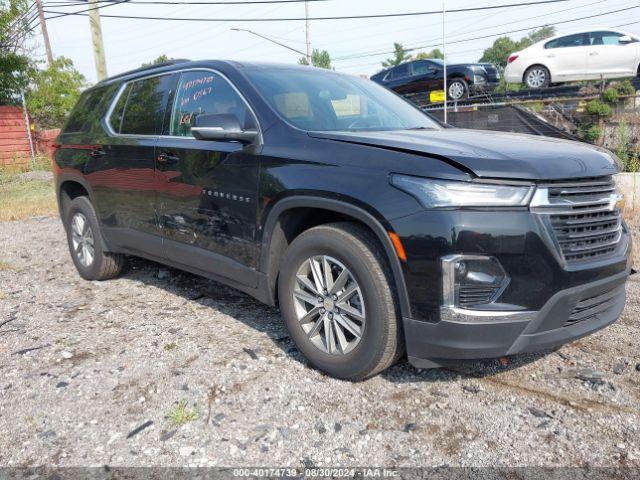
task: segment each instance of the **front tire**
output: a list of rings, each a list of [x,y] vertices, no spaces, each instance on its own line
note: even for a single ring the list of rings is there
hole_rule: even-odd
[[[304,232],[293,241],[281,262],[278,290],[281,311],[292,338],[301,353],[317,368],[337,378],[358,381],[374,375],[392,365],[402,351],[400,323],[390,273],[383,254],[375,239],[365,229],[350,223],[335,223],[315,227]]]
[[[69,249],[73,262],[80,276],[87,280],[105,280],[113,278],[119,275],[124,265],[125,260],[123,255],[110,253],[103,249],[98,222],[93,206],[87,197],[79,196],[72,200],[65,212],[65,218],[64,225],[66,230]]]
[[[535,65],[526,70],[524,77],[524,82],[527,87],[531,89],[541,89],[548,88],[551,83],[551,76],[549,71],[546,67],[539,65]]]
[[[461,79],[453,79],[449,84],[447,90],[447,95],[450,100],[457,101],[467,98],[469,94],[469,89],[467,84],[465,80]]]

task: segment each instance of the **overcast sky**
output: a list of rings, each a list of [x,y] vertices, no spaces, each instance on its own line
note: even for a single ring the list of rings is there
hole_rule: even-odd
[[[102,24],[108,71],[110,75],[135,68],[163,54],[173,58],[250,60],[254,61],[297,62],[299,54],[244,32],[234,32],[230,28],[248,28],[302,51],[306,50],[304,21],[276,22],[192,22],[102,18]],[[640,3],[636,0],[571,0],[559,3],[463,13],[447,13],[447,54],[450,62],[477,61],[486,47],[501,33],[590,16],[628,7],[637,8],[596,18],[569,22],[557,26],[559,32],[595,27],[610,27],[636,22],[619,28],[640,36]],[[381,53],[392,49],[393,42],[401,42],[407,47],[429,46],[428,50],[441,44],[442,20],[440,14],[408,17],[340,20],[319,20],[311,22],[311,41],[314,48],[329,50],[336,70],[356,74],[370,75],[380,70],[380,62],[391,55]],[[198,18],[267,18],[304,17],[304,3],[255,5],[114,5],[99,9],[102,14]],[[47,21],[54,56],[70,57],[79,70],[93,83],[96,79],[88,16],[67,16]],[[441,0],[329,0],[310,3],[310,17],[417,12],[441,9]],[[447,0],[447,9],[519,3],[526,0]],[[44,10],[69,12],[85,9],[86,4],[75,7],[58,7],[48,4]],[[35,31],[36,52],[44,59],[40,30]],[[516,39],[526,34],[526,30],[508,35]],[[494,35],[481,40],[463,41],[472,37]]]

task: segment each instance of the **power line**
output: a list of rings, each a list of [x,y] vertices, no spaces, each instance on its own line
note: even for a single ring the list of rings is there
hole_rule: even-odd
[[[452,32],[452,36],[459,36],[462,34],[469,34],[494,29],[497,27],[505,27],[505,26],[529,21],[538,18],[546,17],[569,11],[573,11],[609,1],[611,0],[598,0],[594,2],[571,7],[567,9],[558,10],[534,16],[530,16],[526,18],[490,26],[476,29],[463,31],[464,28]],[[366,51],[354,52],[352,54],[357,55],[379,52],[379,49]],[[403,46],[407,47],[424,42],[424,39],[419,42],[402,42]],[[403,29],[390,32],[385,32],[385,34],[400,32],[405,32],[412,29]],[[357,38],[369,38],[373,36],[380,36],[380,32],[376,34]],[[426,41],[427,42],[438,41],[441,37],[437,37]],[[481,22],[483,20],[478,20],[466,26],[468,27]],[[323,47],[342,42],[332,42],[327,44],[323,44]],[[349,56],[350,54],[343,54],[340,58]],[[425,29],[425,26],[416,27],[416,28]]]
[[[85,12],[90,12],[104,8],[129,2],[129,0],[106,0],[110,3],[106,5],[100,5],[85,9],[73,12],[64,13],[60,15],[51,17],[48,17],[44,20],[54,19],[70,15],[74,15],[79,14]],[[98,3],[97,1],[93,3]],[[45,12],[48,13],[50,12]]]
[[[447,42],[450,44],[455,44],[478,40],[515,33],[542,28],[548,26],[563,24],[599,17],[630,10],[640,8],[640,4],[635,6],[629,7],[578,18],[555,22],[550,22],[545,24],[497,33],[481,36]],[[370,53],[333,58],[334,61],[354,59],[389,54],[394,53],[395,52],[386,50],[373,53]],[[405,49],[405,51],[412,51],[420,49],[439,47],[440,43],[435,44],[423,45]]]
[[[180,21],[209,22],[273,22],[296,21],[306,21],[307,17],[273,18],[251,18],[247,19],[229,18],[184,18],[162,17],[140,16],[114,15],[103,15],[103,17],[110,18],[149,20]],[[324,17],[308,17],[309,21],[367,19],[378,18],[393,18],[415,16],[423,16],[441,14],[441,10],[434,11],[413,12],[384,14],[359,15]],[[459,13],[506,8],[557,3],[567,2],[571,0],[539,0],[529,2],[464,8],[451,10],[449,13]],[[53,11],[47,11],[46,13],[62,16],[75,15],[85,15],[80,13]],[[57,17],[48,17],[51,18],[59,18]]]

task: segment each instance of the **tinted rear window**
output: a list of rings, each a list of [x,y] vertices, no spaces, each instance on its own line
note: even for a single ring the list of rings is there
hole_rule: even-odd
[[[99,125],[100,120],[106,112],[106,109],[113,93],[113,86],[104,86],[85,91],[81,96],[71,113],[62,133],[74,133],[87,132]]]
[[[124,107],[124,113],[120,122],[121,127],[118,133],[124,134],[147,135],[155,135],[161,133],[163,119],[166,107],[170,94],[174,87],[176,79],[176,75],[170,74],[132,82],[130,88],[125,89],[124,93],[128,93]],[[114,122],[110,120],[112,127]]]
[[[588,38],[587,34],[581,33],[558,38],[549,42],[545,44],[545,49],[563,48],[567,48],[583,46],[588,45]]]

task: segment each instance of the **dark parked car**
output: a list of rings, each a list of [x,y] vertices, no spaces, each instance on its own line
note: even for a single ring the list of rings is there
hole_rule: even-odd
[[[372,80],[401,94],[409,94],[422,93],[444,89],[444,66],[442,60],[431,59],[411,61],[383,71],[371,77]],[[452,100],[460,100],[469,96],[494,90],[499,84],[500,79],[498,71],[494,65],[487,63],[479,63],[477,64],[461,64],[447,65],[447,97]]]
[[[623,310],[632,239],[617,207],[620,200],[611,176],[619,170],[611,154],[590,145],[527,136],[446,128],[388,90],[367,80],[308,67],[204,61],[155,66],[105,80],[83,93],[60,136],[54,164],[59,205],[73,261],[82,278],[100,281],[118,276],[128,255],[140,256],[231,285],[280,310],[297,348],[317,367],[339,378],[362,379],[386,369],[406,352],[412,365],[434,367],[453,359],[493,357],[550,348],[586,335],[613,323]]]

